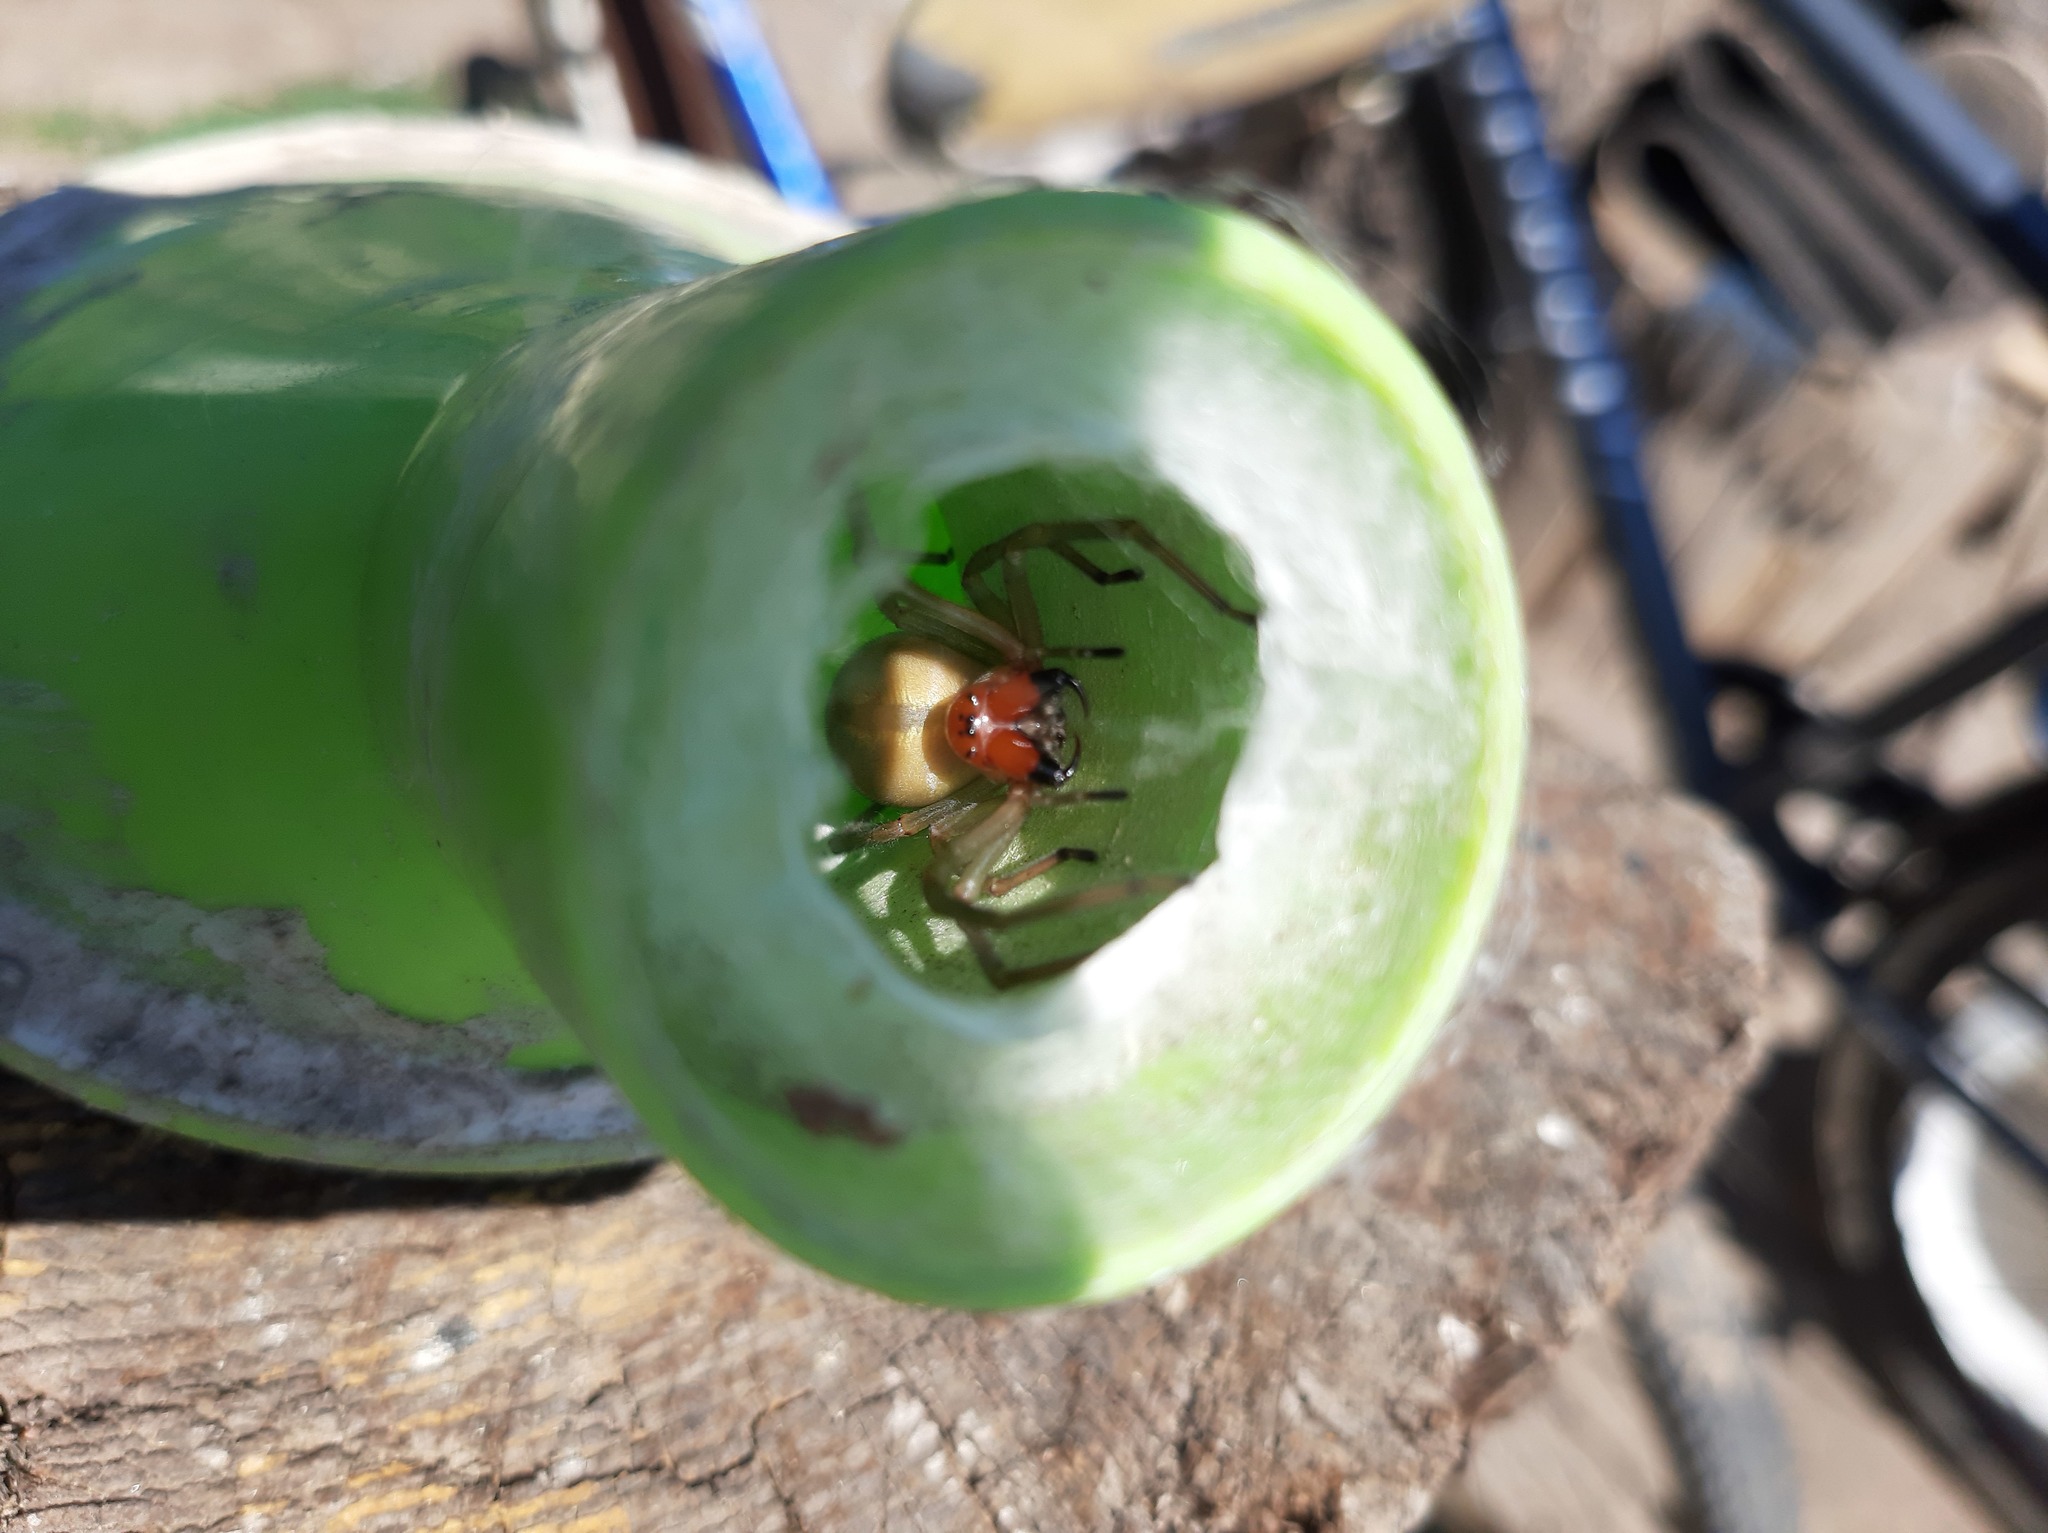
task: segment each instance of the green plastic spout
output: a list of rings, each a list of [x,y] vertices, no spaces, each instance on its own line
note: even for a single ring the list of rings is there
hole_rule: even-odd
[[[254,221],[291,221],[317,269],[322,343],[213,345],[203,366],[136,342],[153,393],[106,360],[82,369],[80,319],[118,301],[77,278],[73,310],[43,292],[39,333],[7,354],[0,464],[36,492],[0,511],[0,533],[32,556],[0,565],[0,676],[67,728],[59,768],[0,737],[0,805],[19,847],[10,895],[108,952],[126,942],[117,889],[197,912],[293,911],[336,993],[474,1038],[481,1024],[529,1065],[571,1064],[562,1017],[659,1143],[740,1216],[807,1261],[906,1299],[982,1308],[1105,1298],[1202,1259],[1265,1221],[1320,1177],[1392,1099],[1453,1002],[1492,908],[1515,813],[1525,736],[1521,651],[1508,564],[1481,477],[1455,418],[1403,339],[1332,270],[1241,216],[1135,195],[1044,192],[968,204],[730,270],[590,217],[574,239],[614,243],[602,262],[542,262],[552,294],[392,285],[371,229],[321,233],[285,194],[249,194],[177,281],[210,281]],[[1113,529],[1094,547],[1110,583],[1037,543],[1014,566],[1090,699],[1075,783],[1121,797],[1031,810],[1008,867],[1082,841],[1097,855],[1003,898],[1009,910],[1109,879],[1159,878],[1148,897],[1002,933],[1010,960],[1080,959],[1054,979],[1000,989],[921,884],[927,840],[855,846],[836,833],[865,810],[827,744],[824,703],[839,664],[891,624],[880,604],[907,580],[956,603],[975,553],[1049,523]],[[450,194],[382,193],[391,223],[537,218]],[[166,957],[163,983],[236,985],[190,953]],[[142,262],[143,282],[174,287],[168,253]],[[210,311],[262,310],[265,282]]]

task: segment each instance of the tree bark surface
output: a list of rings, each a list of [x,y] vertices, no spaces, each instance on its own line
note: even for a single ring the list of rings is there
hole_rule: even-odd
[[[1398,1106],[1323,1186],[1263,1233],[1201,1269],[1111,1306],[993,1318],[919,1310],[864,1295],[799,1266],[736,1225],[674,1168],[541,1184],[383,1182],[248,1160],[123,1126],[8,1079],[0,1089],[0,1525],[45,1533],[193,1530],[492,1533],[841,1533],[841,1529],[1396,1532],[1421,1516],[1487,1401],[1601,1310],[1752,1071],[1766,932],[1763,881],[1728,831],[1709,814],[1541,743],[1501,916],[1465,1002]]]

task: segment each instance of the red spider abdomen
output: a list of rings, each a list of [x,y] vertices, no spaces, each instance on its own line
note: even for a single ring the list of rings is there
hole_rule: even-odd
[[[1046,700],[1045,689],[1030,671],[1009,666],[989,673],[962,690],[949,705],[945,735],[952,748],[963,760],[989,776],[1018,784],[1043,778],[1046,757],[1032,724],[1043,717]]]

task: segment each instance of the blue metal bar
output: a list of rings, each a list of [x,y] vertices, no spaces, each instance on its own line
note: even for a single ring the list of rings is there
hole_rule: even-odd
[[[1691,790],[1718,800],[1726,772],[1712,742],[1707,678],[1689,644],[1654,520],[1641,463],[1641,430],[1629,374],[1611,334],[1603,291],[1589,260],[1592,244],[1588,226],[1565,174],[1546,148],[1543,117],[1499,0],[1486,0],[1459,22],[1449,78],[1466,99],[1476,131],[1471,136],[1504,216],[1516,263],[1532,287],[1529,297],[1543,352],[1554,366],[1557,398],[1574,429],[1590,491],[1627,589],[1634,622],[1653,672],[1677,766]]]
[[[2032,291],[2048,299],[2048,205],[2025,173],[1907,52],[1898,37],[1856,0],[1760,0],[1761,6],[1881,134],[1945,199],[1967,216]]]
[[[727,101],[728,114],[753,153],[759,170],[788,202],[826,212],[840,212],[838,199],[747,0],[686,0],[701,43]]]

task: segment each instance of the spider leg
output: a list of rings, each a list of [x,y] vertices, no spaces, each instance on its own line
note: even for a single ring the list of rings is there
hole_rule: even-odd
[[[930,840],[935,850],[944,846],[955,837],[963,833],[980,812],[990,807],[990,798],[986,789],[996,786],[992,781],[966,790],[952,800],[958,807],[930,827]]]
[[[1004,568],[1006,588],[1013,594],[1019,582],[1009,572],[1030,549],[1044,549],[1058,556],[1097,585],[1107,586],[1143,580],[1145,571],[1135,565],[1115,570],[1105,569],[1074,546],[1086,542],[1126,542],[1149,553],[1219,613],[1249,625],[1256,625],[1257,613],[1238,608],[1137,518],[1095,520],[1032,523],[975,552],[963,569],[963,585],[977,608],[986,612],[994,596],[988,580],[988,567],[1000,561]]]
[[[1202,576],[1177,552],[1157,537],[1143,521],[1136,519],[1122,519],[1093,524],[1094,531],[1080,530],[1069,541],[1081,541],[1089,538],[1120,539],[1135,544],[1149,553],[1220,614],[1250,626],[1257,626],[1257,612],[1236,607]],[[1069,545],[1057,550],[1077,567],[1081,567],[1081,556]],[[1111,584],[1124,577],[1119,573],[1110,575]],[[1080,524],[1085,529],[1091,524]]]
[[[866,817],[853,821],[834,832],[825,840],[828,853],[838,854],[862,847],[880,845],[917,835],[929,828],[932,822],[958,807],[958,800],[946,799],[920,810],[907,813],[894,819],[879,821]]]
[[[992,935],[1048,919],[1135,898],[1169,895],[1190,881],[1180,876],[1142,876],[1112,881],[1015,910],[993,910],[980,901],[1001,895],[1069,860],[1092,860],[1095,854],[1076,849],[1061,849],[1005,876],[995,877],[992,869],[1015,840],[1031,808],[1047,798],[1026,789],[1014,789],[987,817],[937,848],[923,875],[923,889],[933,912],[957,921],[991,984],[1002,990],[1066,972],[1091,956],[1087,953],[1027,967],[1010,968],[993,946]],[[1086,796],[1076,796],[1066,802],[1086,801]]]
[[[1086,848],[1061,847],[1010,873],[989,879],[986,892],[992,897],[1001,897],[1069,862],[1096,863],[1100,853]],[[1113,789],[1060,793],[1038,792],[1033,799],[1034,807],[1065,807],[1094,803],[1125,802],[1129,797],[1127,790]]]
[[[1020,540],[1029,527],[978,550],[962,571],[963,590],[975,609],[1017,636],[1033,654],[1045,654],[1041,618],[1023,566],[1023,554],[1036,544]],[[990,566],[1000,564],[1000,590],[990,577]]]
[[[1046,547],[1096,584],[1102,586],[1137,582],[1144,578],[1144,571],[1134,565],[1116,570],[1105,570],[1081,553],[1073,545],[1073,538],[1047,542]]]
[[[934,639],[990,663],[1019,661],[1024,654],[1013,634],[981,614],[903,581],[879,598],[878,604],[886,617],[902,630]],[[885,557],[877,548],[866,496],[858,491],[848,498],[846,516],[853,560],[857,567]],[[955,562],[955,553],[951,549],[915,555],[885,555],[892,564],[906,559],[913,566],[945,566]]]
[[[1044,640],[1043,628],[1037,604],[1024,567],[1024,548],[1015,548],[1006,552],[1002,564],[1004,592],[1007,598],[1010,619],[1009,627],[1033,654],[1042,653]]]
[[[834,854],[908,838],[930,831],[936,842],[955,829],[955,822],[966,818],[970,812],[987,807],[988,795],[984,785],[975,784],[955,795],[889,820],[876,821],[868,816],[852,822],[832,834],[826,841],[826,851]]]
[[[1005,990],[1067,973],[1094,955],[1094,949],[1029,966],[1010,967],[997,950],[992,935],[1037,921],[1125,900],[1171,894],[1191,882],[1188,878],[1170,875],[1132,878],[1100,885],[1060,898],[1042,901],[1019,911],[993,911],[981,906],[948,902],[936,907],[959,923],[987,978],[996,989]]]
[[[1188,885],[1192,880],[1182,875],[1140,875],[1092,886],[1063,897],[1039,901],[1019,910],[999,910],[947,896],[935,905],[939,912],[968,925],[995,932],[1014,930],[1032,923],[1127,900],[1172,893]]]
[[[1005,990],[1056,977],[1077,968],[1091,954],[1081,954],[1028,966],[1012,967],[1005,963],[988,932],[978,926],[962,925],[970,946],[990,983],[998,990]]]
[[[874,532],[865,491],[857,489],[848,496],[846,516],[854,563],[863,564],[879,550]],[[922,552],[908,559],[913,566],[942,567],[952,564],[957,556],[951,548],[937,552]]]
[[[1040,791],[1033,802],[1040,807],[1058,807],[1094,803],[1119,803],[1128,801],[1130,795],[1127,789],[1099,789],[1066,792]]]
[[[922,876],[928,902],[936,912],[951,915],[950,906],[968,907],[981,896],[994,867],[1014,841],[1028,815],[1033,796],[1028,788],[1012,788],[991,813],[970,827],[934,840],[934,853]]]
[[[1004,592],[998,593],[990,582],[988,574],[989,566],[1002,559],[1019,534],[1012,535],[977,550],[962,568],[962,583],[965,594],[976,610],[989,615],[1000,613],[1007,619],[1010,607],[1006,578]]]
[[[1014,665],[1026,662],[1028,649],[1008,628],[978,612],[906,584],[884,594],[878,602],[883,614],[901,630],[936,640],[977,658],[994,658]]]
[[[990,879],[986,890],[991,897],[1001,897],[1028,883],[1049,873],[1055,868],[1067,862],[1096,863],[1100,855],[1094,851],[1081,848],[1061,847],[1037,859],[1014,872]]]

